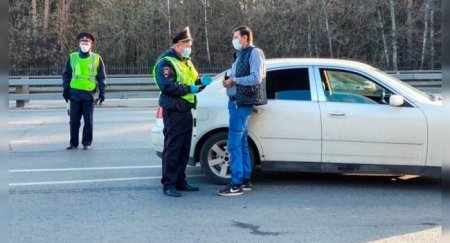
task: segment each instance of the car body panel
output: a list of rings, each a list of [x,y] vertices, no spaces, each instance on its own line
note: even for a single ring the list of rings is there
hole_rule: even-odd
[[[264,151],[264,160],[304,161],[305,162],[321,162],[321,135],[320,114],[317,102],[307,101],[269,100],[267,105],[257,107],[258,112],[253,114],[249,122],[249,130],[256,135],[261,144],[262,148],[271,148]]]
[[[446,151],[449,151],[450,145],[449,139],[450,137],[450,119],[449,115],[450,113],[450,109],[445,110],[445,106],[437,106],[433,104],[417,104],[424,112],[427,118],[428,132],[428,136],[426,166],[434,166],[441,167],[445,158],[449,162],[450,157],[444,157]]]
[[[393,165],[425,165],[427,150],[427,128],[426,117],[418,107],[395,107],[370,101],[360,101],[353,103],[327,101],[323,87],[319,69],[335,70],[363,77],[390,90],[395,90],[389,84],[376,79],[365,69],[361,70],[357,68],[316,65],[314,69],[316,84],[318,88],[322,121],[322,162],[343,163],[376,164]]]
[[[321,102],[323,138],[323,162],[374,164],[382,163],[392,165],[425,165],[427,142],[427,126],[425,117],[421,111],[417,108],[409,107],[393,107],[388,105],[358,104],[347,103]],[[344,114],[337,116],[333,116],[330,114]]]

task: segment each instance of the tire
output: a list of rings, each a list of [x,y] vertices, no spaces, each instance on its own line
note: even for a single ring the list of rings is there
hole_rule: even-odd
[[[227,149],[228,132],[219,132],[209,137],[202,146],[200,153],[200,162],[203,170],[212,181],[217,184],[229,184],[231,176],[230,165],[230,155]],[[252,163],[255,159],[253,146],[249,145],[249,151]],[[215,161],[216,164],[210,165],[211,161]]]

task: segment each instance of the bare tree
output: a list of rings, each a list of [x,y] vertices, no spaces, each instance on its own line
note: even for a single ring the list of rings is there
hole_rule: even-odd
[[[397,57],[397,51],[398,47],[397,42],[397,32],[395,14],[395,7],[394,2],[393,0],[389,0],[390,11],[391,19],[391,27],[392,47],[393,51],[392,56],[392,60],[393,68],[396,72],[398,70]]]
[[[435,4],[435,0],[431,0],[430,3],[430,68],[433,69],[435,64],[435,29],[434,22]]]
[[[307,14],[308,29],[308,33],[307,38],[308,38],[307,42],[309,57],[312,57],[312,31],[311,22],[311,18],[310,14]]]
[[[312,57],[312,34],[311,17],[309,11],[307,14],[307,24],[308,22],[307,29],[307,44],[309,57]],[[306,2],[308,10],[310,7],[310,0],[308,0]]]
[[[168,27],[168,36],[169,40],[170,40],[172,36],[171,31],[171,19],[170,4],[170,0],[167,0],[167,11]]]
[[[47,32],[49,19],[50,5],[50,4],[49,0],[45,0],[44,3],[44,9],[43,26],[43,31],[46,32]]]
[[[204,14],[204,24],[205,34],[206,48],[208,64],[211,65],[211,56],[209,47],[209,43],[208,26],[208,20],[207,13],[208,1],[206,0],[200,0],[203,6]]]
[[[414,31],[412,15],[413,9],[413,5],[414,1],[412,0],[405,0],[406,4],[406,37],[407,47],[408,65],[412,65],[414,47],[413,49],[413,29]]]
[[[327,8],[325,0],[323,0],[323,8],[325,20],[325,25],[327,34],[329,49],[330,53],[330,57],[333,58],[333,49],[331,35],[331,31],[329,25],[329,18],[327,10]]]
[[[58,17],[57,40],[59,45],[60,51],[61,56],[62,56],[66,55],[69,50],[70,46],[69,44],[70,44],[66,36],[66,33],[69,29],[68,23],[69,15],[69,11],[70,4],[69,6],[70,1],[68,0],[58,0]]]
[[[420,66],[420,68],[422,71],[425,60],[426,52],[426,48],[428,32],[428,16],[430,5],[430,0],[425,0],[425,4],[424,23],[424,28],[422,42],[422,48]]]
[[[164,7],[158,4],[151,0],[148,0],[147,3],[156,9],[160,13],[161,13],[163,17],[167,20],[168,26],[168,40],[167,40],[169,43],[172,37],[171,30],[172,21],[171,18],[171,10],[170,6],[171,6],[170,0],[166,0],[166,2],[167,14],[163,9]]]
[[[384,52],[384,55],[386,63],[386,67],[389,67],[389,55],[386,41],[384,29],[384,26],[381,14],[381,6],[377,6],[377,12],[378,20],[380,27],[382,39]]]
[[[31,7],[32,25],[32,34],[34,40],[37,36],[37,25],[38,27],[37,20],[37,11],[36,0],[32,0],[31,3]]]

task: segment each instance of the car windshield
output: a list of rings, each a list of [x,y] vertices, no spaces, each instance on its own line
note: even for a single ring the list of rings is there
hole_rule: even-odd
[[[390,75],[380,70],[376,69],[375,70],[376,72],[381,75],[387,78],[388,78],[394,82],[395,82],[408,89],[409,89],[409,91],[419,96],[428,100],[435,101],[436,101],[440,100],[440,96],[425,92],[418,89],[405,82],[404,82],[392,75]]]

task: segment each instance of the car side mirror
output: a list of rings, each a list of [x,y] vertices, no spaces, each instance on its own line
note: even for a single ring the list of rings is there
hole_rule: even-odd
[[[398,107],[404,104],[404,98],[400,95],[391,95],[389,99],[389,103],[391,106]]]

